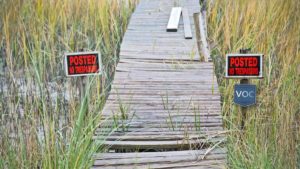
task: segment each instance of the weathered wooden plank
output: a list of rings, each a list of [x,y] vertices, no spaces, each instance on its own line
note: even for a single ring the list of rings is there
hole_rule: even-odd
[[[160,117],[160,118],[149,120],[152,115],[153,114],[149,114],[143,113],[141,114],[135,114],[132,119],[130,118],[127,120],[123,120],[119,119],[119,122],[129,123],[133,122],[138,123],[143,123],[147,124],[152,123],[164,123],[167,121],[173,120],[171,121],[174,123],[193,123],[197,122],[204,123],[222,123],[222,117],[220,116],[208,116],[206,117],[197,113],[193,113],[195,114],[193,115],[197,117],[189,116],[172,116],[172,114],[165,113],[165,115],[159,115],[156,117]],[[115,122],[115,120],[111,119],[110,119],[106,121],[107,123],[111,122]]]
[[[195,71],[199,71],[199,69],[213,69],[213,65],[211,64],[201,63],[197,64],[189,62],[179,62],[169,63],[165,62],[161,63],[153,62],[144,62],[141,60],[137,61],[129,60],[126,60],[124,59],[120,61],[117,67],[136,68],[142,68],[146,69],[151,68],[161,68],[173,70],[181,70],[190,71],[194,70]]]
[[[205,76],[187,76],[185,80],[184,75],[177,75],[177,77],[171,78],[173,77],[163,76],[161,75],[163,74],[156,75],[158,76],[154,76],[148,75],[150,76],[135,74],[124,74],[120,73],[115,75],[115,79],[117,82],[127,80],[133,82],[151,82],[153,81],[158,82],[162,82],[164,81],[169,83],[178,81],[179,82],[183,82],[185,81],[187,83],[192,82],[196,82],[198,81],[199,83],[208,81],[213,82],[214,80],[215,79]],[[211,86],[216,86],[217,84],[206,85],[204,84],[199,87],[204,86],[208,87]],[[165,72],[163,73],[167,73],[169,72]],[[166,85],[164,88],[167,87]],[[156,72],[151,72],[154,73]],[[126,73],[125,71],[124,73]],[[174,73],[176,73],[175,71]]]
[[[119,140],[126,141],[159,141],[163,140],[164,141],[178,140],[182,140],[184,139],[189,140],[193,140],[204,139],[208,137],[205,135],[198,135],[190,134],[186,136],[182,135],[136,135],[132,136],[124,135],[123,136],[117,135],[112,135],[108,136],[106,140],[111,141]],[[224,133],[223,135],[219,135],[217,136],[224,137]],[[217,137],[216,135],[215,137]]]
[[[168,141],[181,140],[185,139],[186,140],[193,140],[204,139],[208,137],[204,135],[203,136],[199,135],[190,134],[186,136],[182,135],[145,135],[147,136],[141,135],[112,135],[108,136],[106,140],[111,141],[121,140],[124,141]],[[223,135],[218,135],[218,137],[224,137],[224,133]],[[216,135],[215,137],[217,137]],[[97,136],[97,133],[96,134]]]
[[[220,102],[220,98],[209,99],[207,98],[197,98],[191,99],[193,98],[187,99],[169,99],[168,96],[163,96],[159,99],[146,99],[124,98],[115,98],[117,99],[109,98],[108,100],[110,104],[117,104],[121,103],[130,105],[129,104],[129,103],[134,104],[132,103],[139,104],[154,104],[161,105],[165,106],[175,104],[189,104],[194,106],[192,107],[196,107],[196,106],[204,103],[219,104]],[[200,105],[199,107],[201,107]]]
[[[211,61],[210,51],[209,48],[208,43],[206,37],[207,39],[207,34],[205,30],[206,30],[206,17],[205,19],[200,11],[199,16],[199,22],[200,34],[202,45],[201,44],[202,53],[204,56],[206,62]]]
[[[98,165],[104,165],[102,166],[109,165],[116,165],[133,164],[152,163],[157,163],[169,161],[167,162],[175,162],[194,161],[198,161],[201,156],[202,155],[192,154],[182,154],[184,155],[176,156],[169,156],[157,157],[153,157],[137,158],[139,159],[134,158],[130,159],[131,160],[125,159],[111,160],[96,160],[95,163],[96,167]],[[216,160],[220,159],[224,160],[226,156],[226,154],[210,154],[212,155],[207,155],[206,158],[208,160]]]
[[[213,104],[217,105],[221,103],[219,99],[213,100],[198,100],[194,101],[188,100],[169,100],[165,99],[164,101],[160,100],[137,100],[130,99],[132,100],[127,100],[123,99],[125,100],[109,100],[113,102],[110,102],[110,104],[114,104],[117,106],[121,106],[119,105],[123,104],[123,106],[134,107],[130,105],[151,105],[154,107],[160,106],[164,107],[168,106],[174,110],[175,108],[176,110],[177,104],[179,104],[184,105],[184,104],[188,105],[192,108],[196,108],[195,104],[201,105],[202,104]],[[166,107],[165,109],[167,109]]]
[[[168,132],[172,133],[175,132],[182,132],[182,134],[187,134],[198,131],[194,128],[186,128],[184,127],[180,128],[176,128],[176,130],[175,130],[168,128],[133,128],[127,127],[129,128],[124,128],[126,133],[134,132],[136,135],[138,131],[139,132],[144,135],[148,133],[149,132],[155,132],[159,134],[159,133]],[[210,132],[217,131],[223,131],[223,127],[217,126],[218,127],[215,126],[211,127],[201,127],[200,130],[203,131],[212,131]],[[107,133],[107,128],[102,128],[104,129],[100,129],[105,133]],[[118,131],[117,129],[118,132],[123,132],[124,134],[124,132],[121,127]],[[98,137],[101,139],[103,139],[103,137]],[[200,132],[199,130],[198,132]]]
[[[186,128],[190,128],[196,130],[198,129],[199,130],[203,127],[221,127],[224,125],[221,123],[205,123],[197,122],[197,124],[193,123],[186,123],[182,122],[178,123],[169,122],[172,120],[166,120],[166,122],[165,123],[155,124],[144,124],[138,123],[140,124],[135,124],[134,122],[128,123],[124,123],[122,122],[114,124],[114,121],[110,126],[106,126],[106,128],[111,128],[111,126],[118,126],[118,124],[121,132],[123,128],[121,128],[126,126],[126,130],[123,131],[127,131],[127,128],[130,128],[130,130],[143,129],[150,129],[150,128],[154,129],[158,129],[175,130],[176,132],[177,128],[179,130]]]
[[[152,54],[149,53],[149,54],[144,55],[143,54],[141,58],[141,54],[136,54],[124,55],[124,54],[119,57],[122,59],[139,59],[139,58],[155,60],[198,60],[198,56],[193,53],[189,54],[181,54],[183,55],[175,54],[165,54],[160,55]]]
[[[202,109],[198,109],[194,110],[194,108],[186,109],[179,109],[178,107],[174,108],[169,108],[169,110],[163,109],[163,106],[160,110],[159,108],[161,107],[151,107],[153,106],[145,107],[138,107],[134,106],[136,107],[129,107],[127,111],[125,111],[129,114],[133,114],[134,113],[138,116],[145,117],[150,116],[152,116],[151,120],[152,119],[159,118],[163,118],[170,115],[173,117],[171,118],[177,118],[181,117],[190,118],[195,116],[196,115],[200,117],[201,118],[216,118],[220,117],[220,115],[217,110],[220,108],[216,106],[215,110],[205,110],[205,107],[202,107]],[[109,116],[114,114],[112,113],[119,113],[120,109],[119,105],[113,105],[109,108],[106,108],[102,113],[103,116]],[[141,114],[144,114],[144,116],[141,116]]]
[[[216,86],[212,86],[209,88],[201,88],[201,87],[194,89],[186,88],[181,90],[179,89],[175,89],[167,88],[167,87],[159,89],[158,88],[154,88],[150,89],[153,91],[149,91],[149,88],[131,88],[133,89],[123,87],[115,88],[109,92],[112,93],[123,93],[121,92],[132,94],[146,94],[144,95],[156,94],[160,95],[162,94],[171,96],[173,95],[175,96],[180,95],[184,95],[185,91],[187,96],[188,95],[192,93],[194,94],[205,95],[210,95],[219,94],[217,89],[215,88],[211,88]],[[135,81],[135,83],[140,82],[144,82],[142,81]],[[192,92],[194,91],[195,93]]]
[[[152,100],[169,101],[178,101],[176,100],[184,101],[182,100],[189,101],[193,101],[210,100],[220,100],[220,96],[216,95],[207,95],[202,97],[198,97],[195,95],[194,97],[190,96],[166,96],[165,99],[162,95],[146,96],[138,96],[128,95],[130,96],[122,95],[121,97],[117,95],[112,95],[107,99],[111,100],[115,100],[117,99],[121,101],[126,100],[145,100],[143,101]]]
[[[193,147],[197,147],[205,145],[213,145],[221,142],[225,142],[225,138],[212,138],[208,139],[204,139],[190,140],[186,140],[166,141],[161,140],[157,141],[106,141],[104,142],[104,146],[108,146],[112,149],[165,149],[178,148],[187,149]],[[97,138],[98,137],[94,138],[97,139]]]
[[[188,169],[192,168],[199,169],[224,169],[226,168],[224,164],[226,164],[226,160],[222,159],[218,159],[220,160],[200,160],[184,162],[160,162],[154,163],[148,164],[150,163],[142,164],[120,165],[118,166],[95,166],[91,167],[94,169],[98,168],[105,169],[150,169],[148,168],[155,169],[169,169],[173,168],[180,169],[184,169],[188,168]]]
[[[189,13],[187,8],[183,8],[182,11],[183,20],[184,24],[184,28],[185,38],[188,39],[192,39],[191,23],[189,17]]]
[[[133,82],[136,81],[146,81],[151,82],[151,80],[155,81],[159,81],[164,82],[162,81],[171,82],[181,81],[180,82],[186,81],[187,83],[190,82],[204,81],[209,81],[213,82],[214,79],[212,77],[204,76],[195,76],[189,75],[191,76],[186,75],[186,79],[184,78],[185,74],[180,75],[178,74],[177,75],[177,77],[171,77],[167,76],[167,74],[163,76],[162,74],[157,74],[157,76],[151,76],[151,74],[149,74],[149,76],[141,74],[124,74],[126,73],[125,71],[123,75],[122,73],[115,75],[115,80],[119,80],[123,81],[128,79],[129,80]],[[210,86],[214,85],[214,86],[218,84],[211,84],[213,85],[209,85],[206,87]],[[181,72],[173,72],[176,73],[180,73]],[[168,72],[163,72],[166,73],[170,73]],[[152,72],[150,73],[154,73],[156,72]],[[140,73],[142,73],[141,71]]]
[[[166,121],[170,121],[171,118],[174,123],[174,120],[182,118],[183,119],[188,120],[186,119],[191,119],[195,120],[196,116],[197,117],[197,121],[201,122],[203,120],[205,121],[213,118],[214,119],[219,120],[217,119],[222,119],[221,116],[216,113],[196,113],[192,112],[188,113],[182,113],[178,111],[168,112],[170,111],[162,112],[163,113],[156,112],[152,112],[138,111],[136,109],[133,117],[135,117],[139,119],[139,122],[141,119],[139,118],[150,119],[157,118],[161,118]],[[104,114],[106,113],[103,113],[103,117],[109,118],[113,119],[113,117],[109,115],[114,114],[110,112],[111,113]],[[119,111],[115,110],[117,111],[112,111],[116,114],[120,112]],[[133,114],[134,111],[129,111],[130,114]],[[140,114],[144,114],[143,116]],[[198,118],[203,119],[201,120]],[[193,122],[195,121],[190,120]]]
[[[194,150],[182,151],[164,152],[159,153],[155,152],[151,152],[135,153],[125,153],[127,154],[121,153],[109,153],[97,154],[95,155],[95,159],[99,159],[103,160],[110,159],[117,159],[136,158],[141,158],[158,157],[177,156],[186,156],[190,155],[195,156],[203,155],[209,150],[207,149],[201,149],[199,150]],[[226,149],[222,148],[217,148],[212,151],[211,150],[211,154],[224,154],[228,151]]]
[[[162,107],[154,106],[150,106],[146,107],[146,106],[141,107],[135,106],[134,107],[123,104],[122,107],[127,110],[125,111],[120,111],[120,105],[115,104],[113,105],[111,104],[110,108],[106,108],[102,113],[103,116],[107,117],[114,117],[111,115],[115,114],[116,115],[121,113],[119,112],[125,112],[129,115],[133,115],[142,120],[141,118],[152,119],[150,120],[155,120],[155,118],[159,118],[168,119],[165,117],[172,116],[168,118],[172,118],[174,119],[182,117],[186,119],[191,119],[195,118],[195,116],[198,118],[206,119],[211,118],[217,118],[221,115],[217,113],[219,112],[216,110],[221,108],[216,106],[215,110],[203,110],[206,108],[203,106],[201,111],[201,109],[193,108],[188,109],[187,107],[183,107],[180,109],[177,107],[173,105],[169,105],[169,108],[165,109],[164,109],[163,105]]]
[[[165,116],[162,121],[149,121],[150,118],[148,118],[148,121],[143,121],[138,119],[142,118],[147,119],[147,117],[136,115],[137,114],[131,115],[135,118],[131,120],[129,116],[129,120],[123,119],[119,116],[119,117],[115,113],[116,118],[120,119],[115,119],[109,120],[105,123],[111,123],[111,125],[120,124],[125,124],[130,127],[133,128],[171,128],[176,127],[174,128],[187,127],[193,128],[200,127],[201,127],[222,126],[222,119],[212,119],[214,120],[203,118],[205,119],[201,119],[201,117],[195,114],[195,118],[186,118],[183,120],[177,120],[173,117],[169,117]]]
[[[147,72],[147,74],[146,74],[142,71],[136,72],[121,72],[115,75],[115,77],[124,77],[126,78],[131,75],[132,76],[135,78],[145,78],[145,79],[149,78],[149,77],[158,79],[163,78],[168,78],[168,80],[172,80],[175,81],[177,80],[186,78],[187,82],[190,81],[194,81],[195,79],[193,78],[197,78],[197,80],[208,81],[214,80],[214,78],[208,73],[211,73],[211,71],[202,71],[204,70],[198,72],[202,73],[206,73],[208,74],[201,75],[197,74],[197,72],[190,72],[190,74],[187,73],[189,72],[175,72],[177,71],[171,72],[162,72],[159,74],[156,73],[158,72]],[[174,76],[169,76],[170,74],[174,74]],[[147,75],[148,73],[149,75],[148,77]],[[164,79],[161,80],[164,81]]]
[[[134,114],[132,118],[129,117],[128,119],[114,119],[112,118],[106,121],[106,123],[116,123],[116,122],[128,124],[134,124],[149,125],[154,124],[161,125],[161,124],[165,125],[166,122],[171,122],[174,124],[181,124],[179,125],[186,124],[196,125],[201,124],[211,124],[209,123],[216,124],[222,124],[222,119],[219,115],[219,117],[212,116],[209,118],[204,116],[200,116],[200,114],[194,113],[194,116],[196,117],[188,116],[172,116],[172,114],[167,114],[166,112],[165,116],[159,115],[161,116],[156,116],[161,118],[153,119],[149,118],[153,115],[151,114]],[[151,119],[152,120],[150,122],[149,119]]]
[[[138,136],[136,137],[143,136],[168,136],[172,137],[174,135],[178,136],[179,135],[187,137],[193,135],[203,135],[209,137],[217,135],[222,135],[224,132],[225,134],[228,132],[224,131],[212,130],[213,131],[203,130],[199,131],[195,130],[191,130],[187,128],[185,129],[187,130],[179,131],[174,130],[176,131],[171,130],[165,131],[150,131],[140,130],[129,132],[120,132],[117,130],[109,136]],[[103,133],[107,133],[108,130],[102,128],[98,128],[95,133],[96,135],[100,135]]]
[[[201,105],[199,102],[193,103],[182,103],[168,104],[170,106],[169,110],[179,110],[177,111],[184,110],[202,110],[204,109],[215,110],[216,108],[216,112],[218,112],[220,108],[220,106],[219,102],[216,101],[215,103],[204,101],[202,101]],[[132,104],[125,104],[121,102],[123,101],[115,100],[117,101],[112,101],[107,103],[108,106],[112,108],[119,108],[121,104],[122,105],[126,107],[128,107],[132,110],[168,110],[163,106],[168,105],[166,104],[161,104],[141,103],[136,105]]]
[[[112,93],[124,93],[125,96],[127,92],[129,94],[132,96],[136,94],[137,95],[141,95],[145,94],[145,98],[148,95],[154,95],[162,97],[172,97],[183,96],[185,95],[186,97],[190,96],[190,98],[196,98],[207,97],[218,96],[219,92],[216,85],[214,86],[203,84],[198,84],[200,85],[196,87],[198,88],[193,88],[193,86],[186,86],[187,88],[186,89],[182,89],[182,91],[180,87],[175,87],[172,89],[165,87],[169,84],[165,83],[165,86],[161,86],[149,83],[149,86],[144,88],[139,84],[143,83],[146,80],[132,81],[132,84],[121,84],[121,79],[119,79],[117,83],[113,85],[114,89],[109,92]],[[171,87],[176,85],[169,85]],[[174,81],[168,81],[171,83]],[[152,92],[148,90],[153,90],[153,92]],[[154,82],[158,82],[160,81],[156,81]],[[178,84],[178,86],[180,86],[180,84]],[[182,87],[184,87],[183,84]],[[195,91],[195,93],[192,92]]]
[[[208,97],[219,96],[219,93],[216,92],[212,93],[212,91],[201,91],[193,92],[193,90],[189,90],[179,91],[181,90],[176,91],[172,90],[174,91],[162,91],[156,90],[158,91],[140,90],[115,90],[114,88],[114,91],[110,91],[109,94],[113,96],[111,97],[116,97],[115,95],[119,96],[122,95],[122,97],[128,98],[131,97],[139,97],[139,96],[143,97],[160,96],[161,98],[161,99],[167,95],[169,96],[167,97],[175,97],[180,96],[189,95],[192,97],[197,95],[197,94],[202,96],[200,97]]]
[[[172,9],[169,20],[167,27],[167,31],[174,32],[174,31],[177,32],[178,27],[181,14],[182,10],[182,8],[180,7],[176,7],[172,8]]]
[[[205,106],[200,106],[202,105],[215,104],[211,106],[214,106],[220,108],[218,105],[221,103],[219,100],[210,101],[204,100],[206,101],[200,101],[194,102],[198,104],[199,105],[193,105],[194,103],[189,102],[191,101],[175,101],[171,103],[168,104],[157,101],[142,102],[134,101],[121,101],[121,105],[120,103],[117,99],[115,102],[108,103],[110,104],[110,106],[120,107],[118,106],[123,105],[124,107],[128,107],[134,110],[135,110],[144,106],[150,106],[147,108],[153,108],[155,111],[156,107],[158,109],[164,109],[164,106],[168,105],[169,106],[171,110],[181,110],[178,108],[188,108],[192,109],[192,110],[196,108],[201,107],[205,108]],[[179,104],[181,105],[176,105]],[[187,106],[184,106],[185,105]]]
[[[155,79],[155,81],[147,83],[148,84],[146,88],[143,89],[148,89],[150,88],[162,90],[166,88],[166,86],[170,88],[176,89],[180,89],[184,87],[185,87],[188,89],[198,89],[205,88],[210,89],[212,86],[212,81],[200,81],[199,79],[199,83],[198,85],[194,85],[192,84],[184,86],[184,82],[183,80],[181,81],[166,81],[166,83],[160,84],[156,84],[160,82],[160,81]],[[126,79],[124,78],[120,78],[116,79],[117,82],[112,86],[117,89],[128,88],[126,89],[135,88],[143,88],[142,82],[146,81],[142,79],[138,81],[135,81],[131,80],[131,84],[129,83],[122,84],[122,80]],[[194,83],[197,81],[192,81],[189,83]],[[177,82],[182,82],[180,83],[176,83]],[[163,94],[167,94],[166,92]],[[190,81],[185,81],[188,82]],[[177,80],[179,80],[178,78]],[[171,82],[175,82],[173,83]],[[215,87],[217,87],[216,85]],[[211,93],[212,95],[212,92]]]

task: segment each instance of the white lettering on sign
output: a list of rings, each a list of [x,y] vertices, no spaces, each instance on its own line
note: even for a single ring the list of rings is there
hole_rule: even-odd
[[[249,91],[251,92],[245,91],[236,91],[237,96],[240,97],[241,97],[241,96],[245,98],[249,97],[253,98],[255,94],[254,91]]]

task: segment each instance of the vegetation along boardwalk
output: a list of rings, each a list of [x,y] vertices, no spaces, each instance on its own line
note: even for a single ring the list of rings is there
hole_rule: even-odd
[[[199,61],[195,24],[193,15],[200,12],[199,0],[141,0],[132,17],[121,47],[120,58],[110,94],[103,111],[104,117],[109,117],[109,125],[100,125],[95,134],[96,139],[110,128],[120,126],[105,140],[105,144],[108,148],[107,152],[95,155],[94,168],[118,168],[122,169],[133,168],[225,168],[226,162],[226,148],[224,148],[225,135],[223,131],[219,92],[216,78],[213,69],[213,63]],[[192,39],[185,39],[184,21],[181,17],[177,32],[167,32],[166,30],[172,7],[183,7],[184,15],[189,16]]]

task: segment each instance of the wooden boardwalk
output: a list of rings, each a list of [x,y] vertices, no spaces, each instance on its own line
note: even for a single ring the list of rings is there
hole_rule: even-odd
[[[105,141],[107,148],[107,153],[96,154],[93,168],[116,168],[120,169],[133,168],[190,168],[200,169],[215,168],[226,168],[226,148],[222,148],[225,138],[222,122],[220,99],[217,82],[213,69],[213,62],[200,62],[199,58],[193,14],[200,11],[199,0],[141,0],[132,17],[121,47],[120,58],[110,94],[102,113],[105,118],[110,117],[107,124],[101,124],[95,134],[95,139],[100,139],[102,135],[112,127],[118,125],[118,130],[113,132]],[[193,39],[185,39],[182,17],[181,19],[178,32],[166,32],[167,25],[171,9],[176,6],[186,7],[189,13],[192,31]]]

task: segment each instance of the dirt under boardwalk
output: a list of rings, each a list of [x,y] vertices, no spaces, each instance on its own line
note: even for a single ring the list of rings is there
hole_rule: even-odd
[[[225,168],[226,162],[226,148],[223,148],[225,140],[221,114],[220,99],[217,82],[213,70],[213,63],[200,62],[199,57],[193,15],[200,11],[199,0],[141,0],[132,17],[121,47],[120,58],[110,94],[103,111],[104,117],[110,117],[106,125],[101,125],[95,134],[95,139],[114,126],[119,125],[118,130],[113,132],[104,143],[109,147],[107,153],[96,154],[93,168],[138,168]],[[165,32],[171,10],[175,6],[187,7],[190,17],[193,39],[185,39],[182,17],[181,18],[178,32]]]

